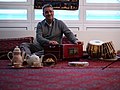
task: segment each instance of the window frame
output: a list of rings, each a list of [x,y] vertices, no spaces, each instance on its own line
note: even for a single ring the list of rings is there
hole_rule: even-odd
[[[110,27],[108,26],[112,27],[110,26],[116,27],[120,26],[120,21],[102,21],[104,20],[100,21],[101,20],[95,21],[97,20],[93,21],[89,20],[88,22],[86,19],[86,10],[120,10],[120,4],[114,4],[116,3],[111,4],[110,2],[110,4],[96,3],[86,3],[86,0],[79,0],[79,15],[80,17],[79,18],[81,19],[77,20],[63,20],[66,24],[69,27],[73,29],[74,27],[78,29],[76,30],[86,30],[87,25],[88,26],[92,26],[92,27],[96,26],[96,25],[101,27],[103,26]],[[32,27],[29,29],[34,30],[35,30],[37,23],[41,21],[42,20],[35,20],[35,16],[34,12],[35,14],[34,5],[34,0],[27,0],[27,2],[20,2],[22,3],[18,2],[20,3],[14,2],[16,3],[12,2],[0,2],[0,8],[4,8],[2,9],[7,8],[5,9],[9,8],[14,9],[14,8],[25,9],[27,10],[27,20],[0,20],[0,23],[6,23],[6,22],[14,25],[15,24],[16,24],[21,27],[21,23],[22,25],[25,24],[24,27],[27,23],[27,27]]]
[[[13,5],[28,5],[32,3],[28,0],[25,2],[0,2],[0,5],[8,5],[6,4]]]
[[[31,16],[29,13],[33,12],[31,10],[31,6],[30,8],[31,2],[28,0],[26,1],[28,2],[0,2],[0,9],[26,9],[27,11],[27,20],[0,20],[0,23],[5,22],[17,22],[15,23],[20,22],[30,22],[32,17]]]
[[[120,4],[110,4],[112,3],[108,4],[103,3],[105,4],[101,3],[97,4],[99,3],[95,4],[97,3],[86,3],[86,0],[84,2],[85,7],[84,8],[84,22],[87,24],[94,24],[92,23],[99,24],[120,24],[120,21],[116,20],[86,20],[86,10],[120,10]]]

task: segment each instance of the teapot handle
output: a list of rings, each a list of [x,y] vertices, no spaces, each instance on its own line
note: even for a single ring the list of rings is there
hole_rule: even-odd
[[[41,55],[40,62],[42,63],[44,55]]]
[[[25,59],[29,59],[30,57],[30,55],[28,54],[26,54]]]
[[[10,61],[12,62],[12,59],[10,58],[10,54],[12,54],[12,51],[8,52],[7,56]]]

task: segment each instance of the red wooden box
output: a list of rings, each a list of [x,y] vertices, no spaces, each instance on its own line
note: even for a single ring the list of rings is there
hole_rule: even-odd
[[[75,58],[79,58],[83,56],[83,45],[81,44],[78,45],[74,44],[63,44],[61,45],[51,45],[44,47],[44,54],[51,54],[55,55],[57,59],[62,59]]]

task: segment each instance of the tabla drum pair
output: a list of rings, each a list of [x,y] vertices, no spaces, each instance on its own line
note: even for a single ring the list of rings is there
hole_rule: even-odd
[[[89,42],[86,49],[87,52],[91,59],[92,58],[97,58],[110,59],[115,57],[116,56],[114,47],[112,41],[108,42],[104,42],[100,40],[93,40],[89,41]]]

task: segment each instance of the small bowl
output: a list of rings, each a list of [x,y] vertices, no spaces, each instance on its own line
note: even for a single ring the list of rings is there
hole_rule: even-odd
[[[69,67],[70,66],[81,67],[85,67],[89,65],[89,63],[87,62],[68,62]]]

